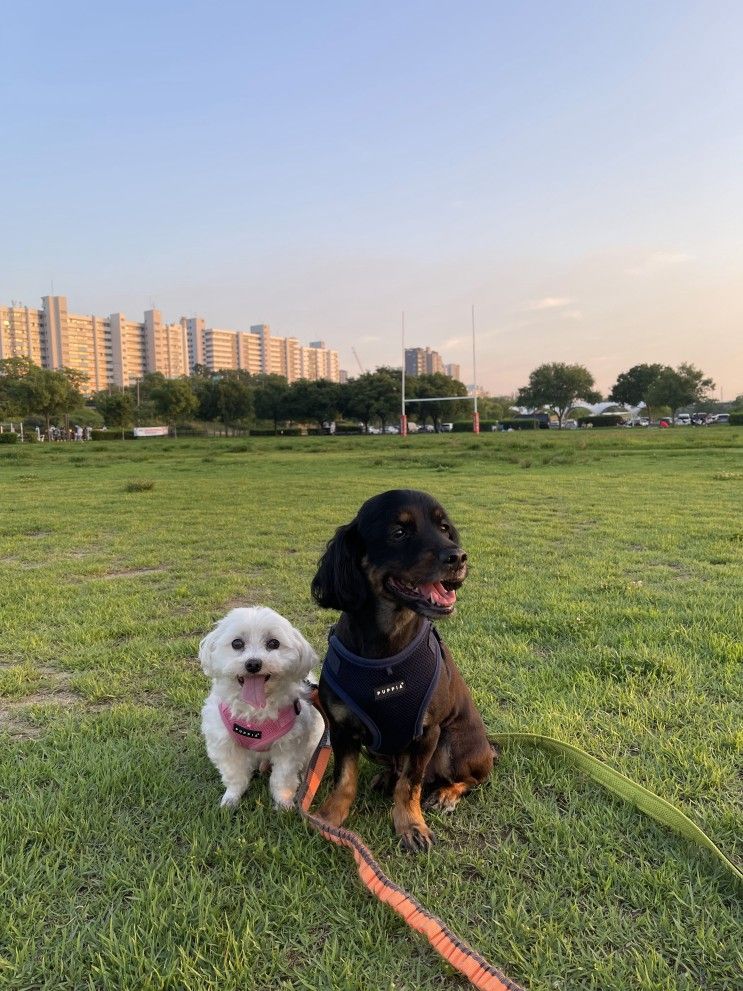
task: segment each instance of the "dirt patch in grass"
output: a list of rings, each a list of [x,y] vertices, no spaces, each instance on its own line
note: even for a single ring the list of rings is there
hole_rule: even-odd
[[[48,691],[37,691],[20,699],[4,700],[0,709],[0,732],[6,733],[12,739],[18,740],[37,739],[42,735],[43,728],[30,721],[26,716],[26,712],[30,706],[52,704],[61,708],[66,708],[84,701],[83,697],[67,689],[68,675],[52,669],[42,669],[42,673],[52,679]]]
[[[257,606],[263,604],[261,597],[254,597],[243,596],[230,599],[225,606],[225,610],[229,610],[234,608],[243,607],[247,608]]]
[[[114,572],[110,572],[102,576],[105,580],[134,577],[138,577],[150,574],[162,573],[168,570],[164,567],[155,567],[151,568],[127,569]]]
[[[112,704],[99,702],[93,703],[87,702],[83,696],[64,688],[60,681],[60,686],[48,692],[35,692],[21,699],[4,701],[0,710],[0,734],[6,734],[10,739],[19,741],[40,739],[44,731],[44,726],[33,723],[27,716],[29,708],[36,705],[57,706],[63,711],[79,704],[83,708],[85,713],[94,714],[109,711]],[[63,675],[64,681],[69,676]]]
[[[40,738],[41,734],[41,729],[23,719],[16,714],[9,711],[0,710],[0,733],[7,735],[12,740],[20,741]]]
[[[19,700],[15,700],[6,703],[6,707],[10,710],[15,710],[34,705],[53,703],[62,707],[70,706],[78,702],[84,701],[83,697],[68,690],[62,690],[47,692],[36,692]]]

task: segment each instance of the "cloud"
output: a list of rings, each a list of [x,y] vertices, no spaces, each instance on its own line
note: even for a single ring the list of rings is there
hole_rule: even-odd
[[[538,311],[562,308],[569,305],[573,300],[568,297],[545,297],[539,300],[533,301],[527,305],[526,309],[534,311]]]
[[[649,254],[635,265],[625,269],[628,274],[638,275],[650,274],[692,261],[695,256],[681,251],[656,251]]]
[[[565,310],[559,314],[562,319],[568,320],[583,321],[583,313],[578,309],[572,309],[570,310]]]

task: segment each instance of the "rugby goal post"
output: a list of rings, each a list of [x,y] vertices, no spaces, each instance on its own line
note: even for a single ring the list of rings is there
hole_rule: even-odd
[[[475,309],[473,304],[471,309],[472,325],[473,390],[473,396],[447,396],[427,398],[419,398],[405,399],[405,379],[406,375],[405,364],[405,312],[402,313],[402,353],[400,435],[407,436],[408,432],[408,420],[406,412],[406,405],[413,403],[459,401],[473,401],[473,433],[480,434],[480,424],[478,408],[475,337]]]

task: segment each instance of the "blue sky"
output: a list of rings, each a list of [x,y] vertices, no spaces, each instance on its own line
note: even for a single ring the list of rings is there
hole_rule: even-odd
[[[493,392],[511,392],[544,360],[586,363],[605,390],[630,363],[694,361],[730,396],[743,392],[743,61],[743,7],[738,3],[202,3],[41,3],[3,12],[0,298],[33,304],[52,287],[68,296],[71,311],[138,315],[154,302],[169,320],[198,312],[213,326],[243,328],[267,321],[278,334],[325,340],[353,372],[352,343],[365,366],[399,362],[400,313],[405,309],[408,343],[435,346],[470,379],[470,305],[477,306],[479,379]]]

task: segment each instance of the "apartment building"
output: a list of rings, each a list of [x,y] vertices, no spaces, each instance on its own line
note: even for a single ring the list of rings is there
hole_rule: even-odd
[[[126,386],[133,384],[149,372],[159,372],[170,379],[189,374],[198,364],[215,371],[240,368],[252,374],[272,373],[284,376],[290,382],[303,378],[340,380],[338,354],[326,348],[324,342],[313,342],[306,348],[294,337],[284,338],[273,335],[268,324],[252,325],[249,332],[207,327],[204,318],[183,316],[177,323],[165,323],[158,309],[146,310],[143,322],[129,320],[123,313],[113,313],[108,317],[70,314],[65,296],[44,296],[40,310],[16,304],[0,307],[0,359],[16,356],[26,356],[39,365],[52,369],[68,367],[81,371],[88,377],[84,392],[90,393],[113,385]]]
[[[10,306],[0,306],[0,360],[16,357],[27,357],[40,366],[45,363],[42,347],[41,311],[12,302]]]
[[[461,366],[457,363],[449,363],[444,366],[444,373],[450,378],[461,381]]]
[[[159,310],[153,309],[145,312],[144,331],[148,371],[161,372],[165,377],[172,378],[188,375],[189,368],[187,335],[181,322],[168,324],[164,323]]]
[[[191,372],[196,365],[205,365],[205,355],[204,351],[205,341],[204,335],[205,331],[205,322],[203,318],[195,317],[190,318],[182,317],[180,322],[186,334],[188,351],[188,367]]]
[[[438,352],[434,351],[429,347],[423,348],[417,347],[405,349],[405,371],[407,375],[416,376],[424,374],[444,373],[444,367],[442,359]]]
[[[233,331],[214,328],[207,328],[204,332],[204,364],[212,371],[229,368],[229,369],[238,369],[237,334]]]
[[[314,374],[303,374],[301,378],[315,378],[328,379],[332,382],[341,382],[341,371],[337,351],[332,351],[326,346],[325,341],[310,341],[310,347],[302,349],[304,363],[303,368],[306,372],[313,369]]]
[[[147,364],[145,345],[144,324],[128,320],[123,313],[115,313],[110,316],[112,363],[112,372],[111,381],[101,388],[111,384],[122,386],[132,385],[146,374]]]
[[[312,342],[308,347],[304,346],[294,337],[284,338],[273,335],[268,324],[252,325],[249,332],[230,330],[215,331],[209,328],[200,330],[204,340],[203,364],[211,370],[216,371],[241,368],[253,374],[275,374],[285,377],[290,383],[300,378],[340,380],[340,371],[338,353],[326,347],[324,342]],[[189,334],[195,338],[193,344],[189,343],[189,353],[198,354],[198,329],[189,327]],[[219,345],[213,342],[215,333],[219,335]]]

